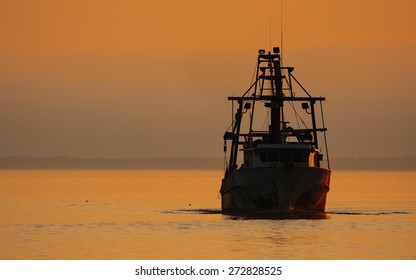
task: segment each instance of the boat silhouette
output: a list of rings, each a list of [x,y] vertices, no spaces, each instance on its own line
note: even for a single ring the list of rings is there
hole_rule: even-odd
[[[255,80],[244,94],[238,97],[227,97],[232,103],[232,123],[224,135],[225,172],[220,191],[222,212],[227,213],[263,212],[272,213],[301,212],[324,213],[331,175],[326,138],[326,131],[322,103],[325,97],[312,97],[293,75],[294,67],[283,67],[279,48],[275,47],[271,53],[261,49],[258,53]],[[323,150],[318,142],[318,138],[323,138]],[[231,141],[231,147],[228,152],[228,146]]]

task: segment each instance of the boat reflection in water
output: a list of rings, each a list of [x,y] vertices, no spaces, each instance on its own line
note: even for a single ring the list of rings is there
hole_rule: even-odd
[[[283,67],[279,48],[274,48],[272,53],[260,49],[258,55],[255,81],[241,97],[229,97],[228,100],[232,101],[232,123],[224,135],[224,151],[226,158],[225,174],[220,191],[222,210],[223,214],[231,214],[241,217],[246,215],[253,217],[269,216],[296,217],[300,214],[325,213],[326,200],[329,189],[331,171],[327,152],[326,135],[322,107],[323,97],[312,97],[292,74],[294,67]],[[318,142],[318,135],[323,139],[324,153]],[[231,150],[227,151],[228,142],[231,142]],[[322,163],[326,157],[326,168]],[[236,103],[236,112],[234,112],[234,103]]]

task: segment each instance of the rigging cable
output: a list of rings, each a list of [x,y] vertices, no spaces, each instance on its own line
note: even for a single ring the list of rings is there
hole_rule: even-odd
[[[300,129],[300,127],[299,120],[297,119],[301,119],[302,123],[306,126],[304,127],[307,128],[306,124],[304,122],[297,112],[295,108],[294,107],[294,101],[289,101],[288,103],[290,104],[295,114],[295,118],[297,123],[298,128]],[[290,84],[286,76],[285,74],[284,79],[286,82],[286,83],[290,90],[293,90],[290,88]]]
[[[227,159],[227,144],[225,139],[224,142],[224,170],[225,172],[228,168]]]
[[[330,169],[329,153],[327,144],[326,131],[324,130],[324,138],[326,154],[328,167],[329,171],[331,168]],[[324,118],[322,102],[320,99],[321,116],[322,118],[322,124],[323,128],[325,128]]]
[[[296,109],[295,109],[293,104],[292,103],[294,102],[288,102],[292,108],[295,114],[301,121],[305,127],[307,130],[308,128],[307,126],[301,117],[297,112]],[[298,125],[299,127],[299,124]]]
[[[267,113],[262,126],[261,130],[264,131],[266,125],[266,121],[268,126],[269,124],[269,120],[270,110],[267,110]]]
[[[280,47],[281,59],[281,63],[283,67],[283,0],[280,0],[281,6],[281,10],[280,8],[281,13],[280,18],[281,16],[281,39],[280,37],[281,41]]]

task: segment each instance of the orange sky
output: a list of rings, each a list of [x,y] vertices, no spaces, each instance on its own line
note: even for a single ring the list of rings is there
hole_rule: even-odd
[[[280,1],[229,0],[195,1],[186,0],[120,1],[46,1],[13,0],[3,2],[0,11],[0,95],[2,101],[0,105],[0,156],[19,155],[25,156],[60,155],[94,157],[201,156],[221,156],[221,137],[229,122],[227,96],[241,94],[249,84],[258,48],[269,48],[271,35],[273,46],[280,44]],[[416,116],[412,107],[416,100],[413,74],[416,70],[415,1],[375,1],[283,0],[284,62],[295,66],[297,75],[312,94],[327,96],[327,124],[330,130],[330,143],[334,156],[373,156],[416,155],[413,145],[416,139],[413,121]],[[194,141],[195,135],[200,135],[199,141]]]
[[[280,43],[280,0],[267,0],[259,2],[251,0],[203,1],[180,0],[174,1],[161,0],[145,1],[132,0],[114,1],[105,0],[97,1],[13,0],[2,4],[0,30],[3,42],[0,47],[0,52],[5,55],[46,54],[98,54],[125,53],[134,54],[166,52],[172,54],[194,52],[222,53],[227,52],[242,52],[265,44],[269,45],[269,24],[272,23],[272,36],[275,43]],[[404,46],[415,47],[414,22],[413,14],[416,8],[414,1],[408,0],[389,1],[385,0],[343,1],[317,0],[313,1],[301,0],[283,1],[284,12],[283,16],[285,40],[288,48],[339,47],[374,47],[378,45],[388,47]]]

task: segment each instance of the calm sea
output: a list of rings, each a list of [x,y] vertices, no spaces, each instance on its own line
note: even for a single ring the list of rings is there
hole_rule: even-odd
[[[141,170],[121,171],[3,171],[0,175],[0,259],[416,259],[416,172],[333,172],[327,203],[327,215],[319,219],[243,219],[221,214],[218,193],[222,176],[222,171],[145,171]]]

